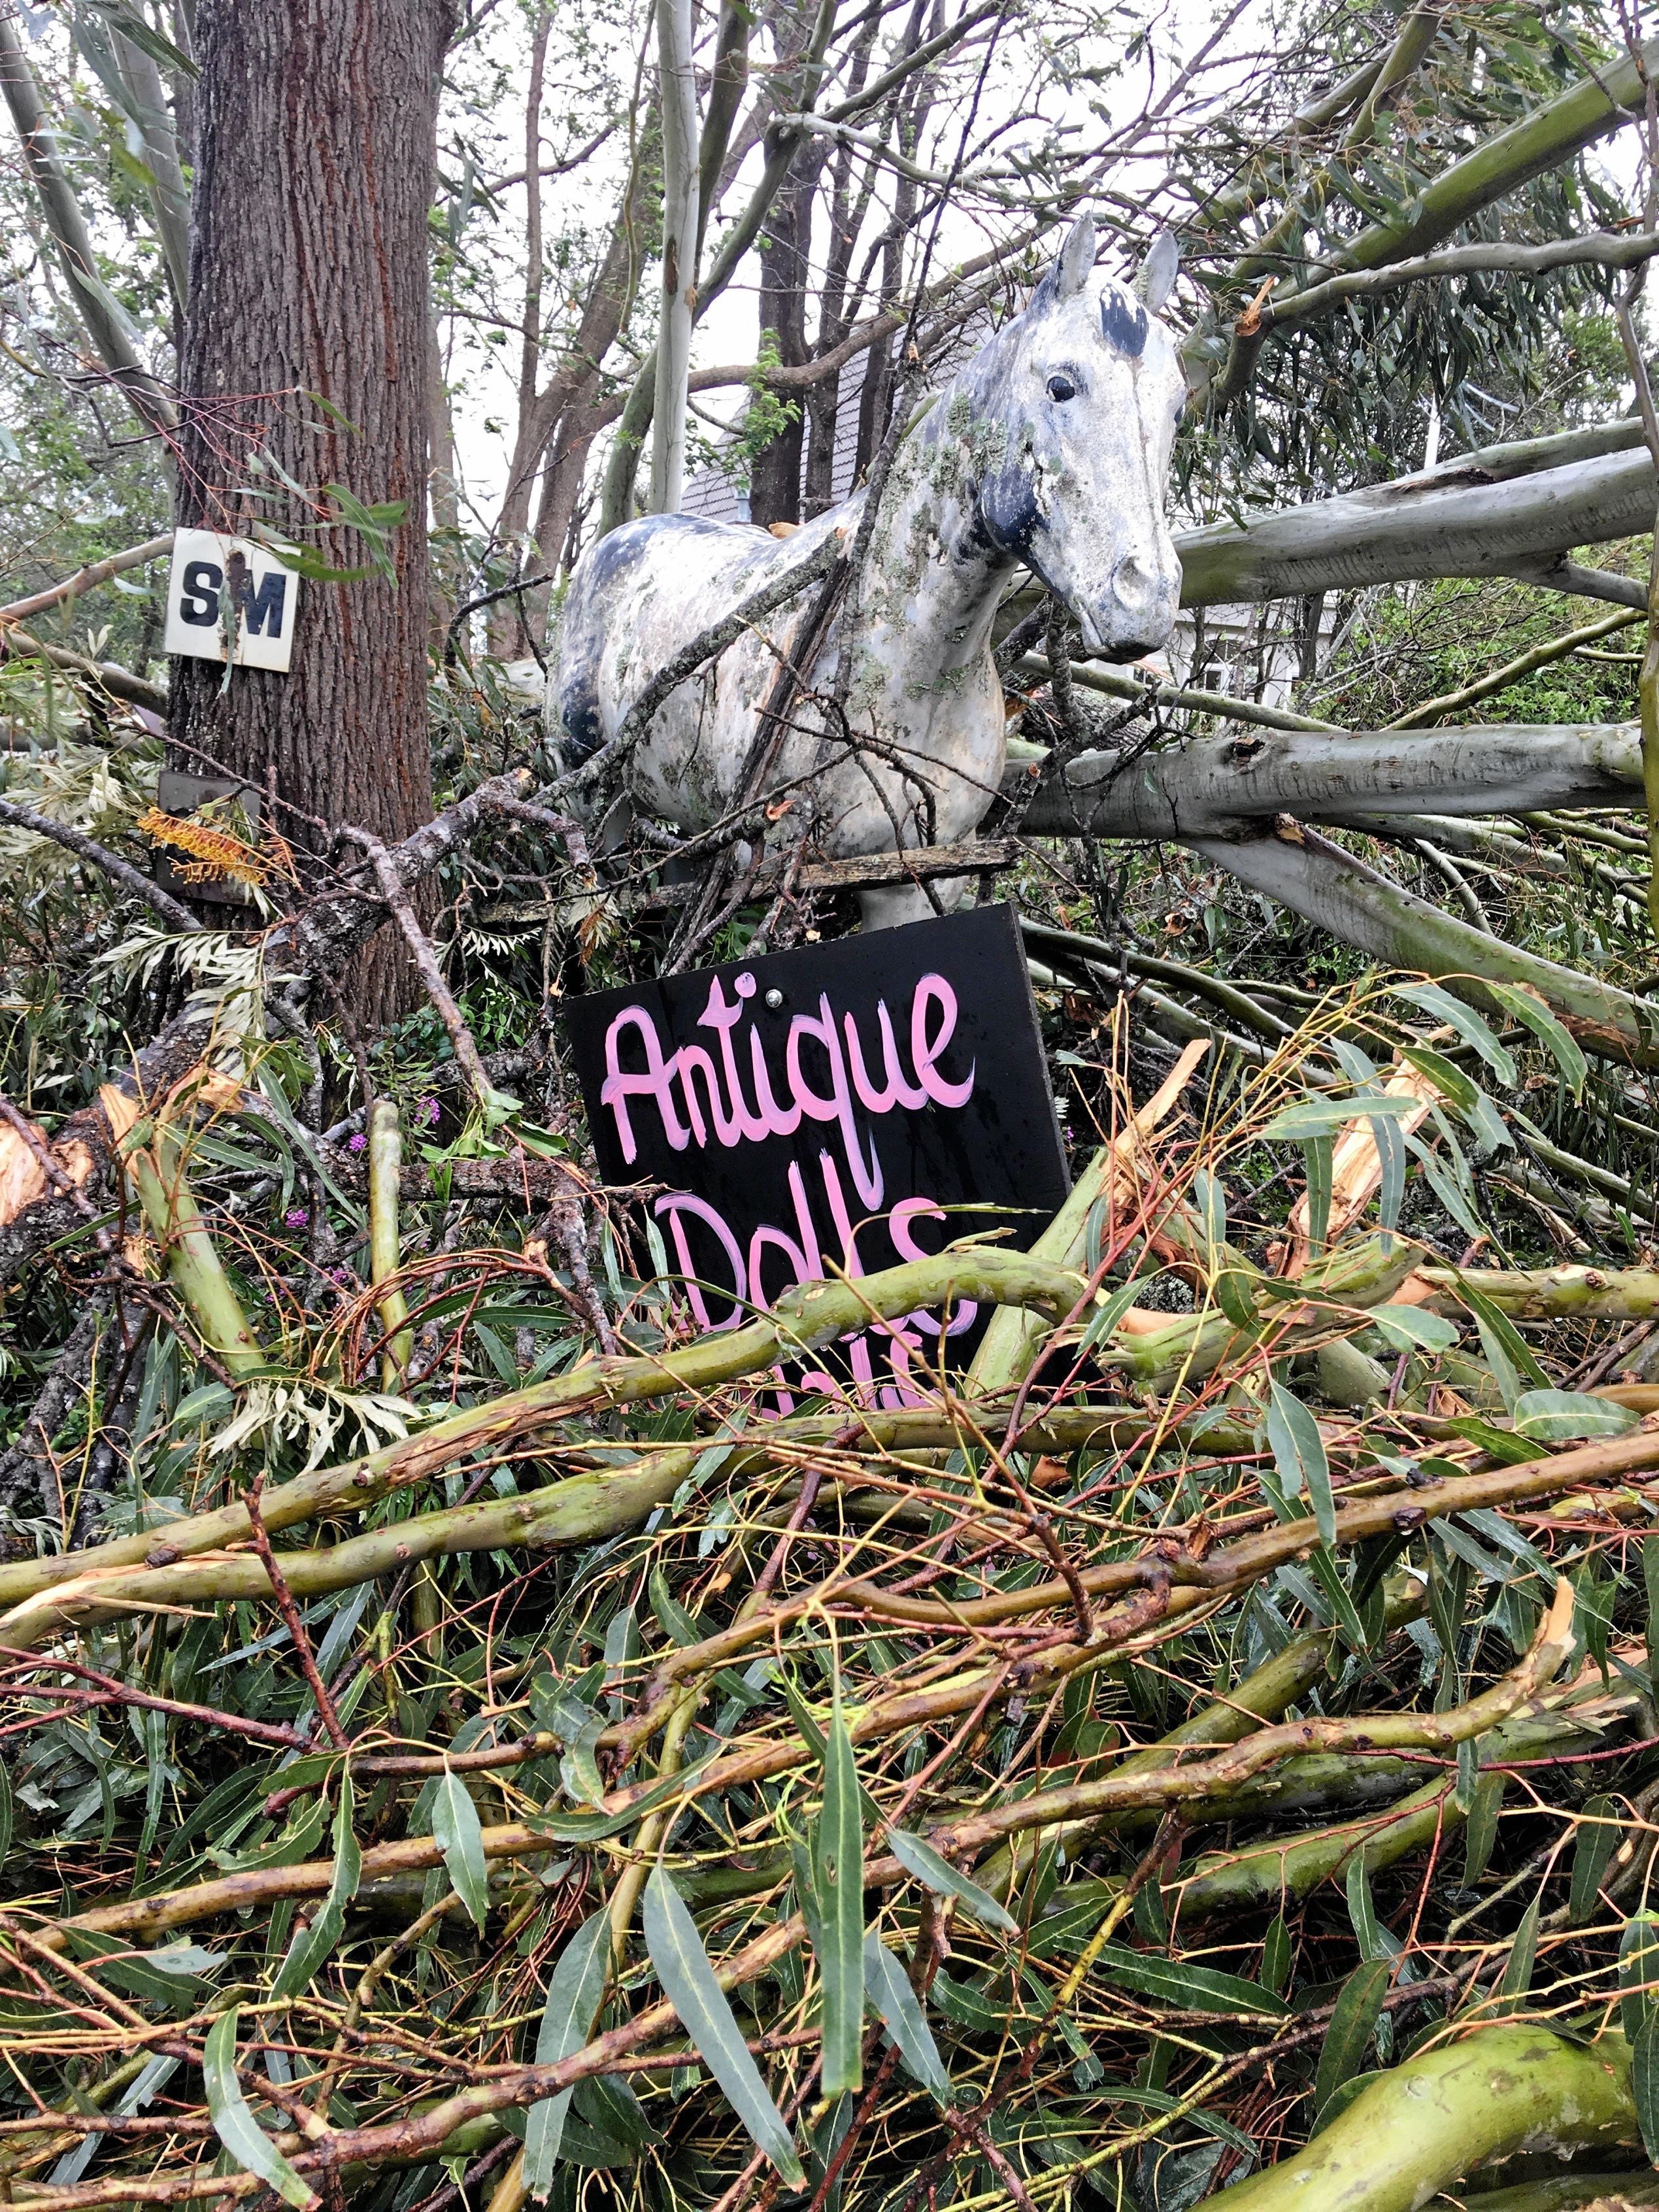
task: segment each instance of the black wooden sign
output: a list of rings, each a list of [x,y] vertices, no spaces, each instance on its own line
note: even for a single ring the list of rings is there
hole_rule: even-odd
[[[1001,1227],[1009,1243],[1028,1247],[1065,1200],[1068,1186],[1025,963],[1012,908],[1002,905],[568,1000],[565,1011],[601,1172],[608,1182],[666,1185],[649,1203],[660,1259],[687,1280],[690,1302],[703,1327],[735,1327],[796,1282],[823,1278],[828,1261],[855,1276],[930,1255],[964,1233]],[[938,1367],[939,1322],[918,1314],[851,1340],[847,1365],[866,1401],[908,1403],[910,1370]],[[946,1360],[959,1364],[984,1319],[966,1308],[951,1321]],[[815,1372],[799,1378],[805,1388],[845,1388]]]

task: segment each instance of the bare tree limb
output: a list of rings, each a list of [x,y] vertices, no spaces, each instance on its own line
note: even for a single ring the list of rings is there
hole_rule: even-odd
[[[0,606],[0,626],[12,624],[77,597],[117,574],[149,563],[170,551],[173,539],[170,534],[155,538],[81,568],[65,580],[21,599]]]
[[[702,233],[699,215],[699,149],[690,0],[655,0],[659,50],[658,91],[663,162],[661,298],[653,392],[653,446],[649,504],[653,513],[678,513],[684,488],[686,400],[696,292],[696,242]]]
[[[69,673],[77,676],[113,696],[142,706],[158,714],[166,714],[168,701],[167,692],[112,663],[98,662],[69,649],[48,644],[13,623],[0,622],[0,654],[40,659]]]
[[[1634,439],[1617,425],[1625,447],[1522,475],[1480,453],[1420,475],[1270,514],[1242,526],[1223,521],[1178,537],[1185,606],[1244,603],[1422,578],[1507,575],[1589,544],[1620,539],[1649,531],[1659,496],[1659,483],[1637,422]]]
[[[1212,715],[1273,729],[1340,734],[1340,726],[1230,694],[1164,682],[1148,674],[1133,674],[1092,664],[1072,664],[1068,671],[1070,683],[1085,689],[1150,708],[1158,706]],[[1018,673],[1054,678],[1054,665],[1047,653],[1024,654],[1014,664]]]
[[[1418,817],[1526,814],[1556,807],[1628,806],[1640,799],[1641,765],[1636,725],[1480,726],[1428,732],[1282,732],[1207,738],[1145,753],[1131,775],[1121,775],[1118,756],[1108,750],[1085,753],[1033,801],[1023,825],[1025,835],[1159,839],[1249,836],[1282,812],[1303,820],[1344,824]],[[1021,762],[1006,779],[1017,791],[1028,769]]]
[[[404,938],[423,986],[449,1037],[457,1060],[471,1083],[479,1106],[488,1114],[499,1097],[466,1021],[444,977],[434,948],[416,915],[392,854],[376,835],[356,827],[343,833],[368,854],[385,901]]]
[[[1605,1058],[1647,1067],[1659,1066],[1659,1009],[1626,991],[1492,937],[1409,892],[1312,830],[1281,815],[1272,836],[1237,842],[1200,837],[1188,840],[1202,858],[1362,950],[1387,967],[1427,973],[1478,1005],[1501,1007],[1486,987],[1493,981],[1530,988],[1546,1000],[1586,1049]]]
[[[1459,246],[1378,268],[1351,270],[1311,284],[1261,306],[1259,325],[1264,334],[1331,310],[1351,298],[1371,296],[1412,283],[1488,271],[1541,275],[1562,267],[1595,264],[1622,269],[1635,267],[1659,254],[1659,234],[1595,232],[1584,238],[1557,240],[1537,246],[1484,244]]]

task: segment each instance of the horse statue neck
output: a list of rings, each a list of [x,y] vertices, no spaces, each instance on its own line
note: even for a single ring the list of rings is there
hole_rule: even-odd
[[[1006,428],[988,413],[976,395],[975,364],[933,395],[899,445],[871,538],[853,651],[891,665],[895,659],[928,661],[944,676],[982,659],[988,648],[995,611],[1018,556],[993,544],[981,514],[981,493],[987,474],[998,467],[1007,444]]]

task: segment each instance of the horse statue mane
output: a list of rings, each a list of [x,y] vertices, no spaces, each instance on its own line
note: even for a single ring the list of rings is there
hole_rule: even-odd
[[[851,546],[866,504],[864,489],[786,538],[685,514],[646,516],[615,529],[585,552],[569,580],[549,687],[548,721],[568,770],[611,744],[658,672],[738,606],[799,574],[802,587],[669,693],[622,764],[623,793],[609,801],[601,842],[615,845],[635,812],[674,825],[686,836],[729,824],[733,837],[796,843],[836,860],[956,842],[972,832],[996,796],[1006,763],[1005,704],[991,650],[994,618],[1013,571],[1023,562],[1071,612],[1089,654],[1120,661],[1138,659],[1168,640],[1178,606],[1181,572],[1164,512],[1169,460],[1187,389],[1173,337],[1158,317],[1176,273],[1174,240],[1161,234],[1133,287],[1095,271],[1095,224],[1084,216],[1027,302],[911,420],[897,447],[872,529],[859,587],[836,602],[815,584],[830,554]],[[861,891],[865,927],[892,926],[937,909],[919,885]],[[946,904],[960,886],[933,885]]]

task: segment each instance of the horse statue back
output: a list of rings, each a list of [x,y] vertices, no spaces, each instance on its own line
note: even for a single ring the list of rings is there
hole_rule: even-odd
[[[577,767],[611,740],[656,672],[738,605],[799,570],[803,590],[675,689],[623,767],[627,805],[694,835],[748,809],[786,843],[805,836],[824,858],[850,858],[958,841],[973,831],[997,794],[1006,761],[1005,705],[991,651],[993,621],[1012,570],[1023,562],[1071,612],[1092,656],[1133,660],[1165,642],[1176,617],[1182,575],[1164,510],[1169,459],[1187,388],[1172,337],[1157,317],[1176,274],[1173,240],[1159,237],[1134,288],[1094,273],[1095,226],[1082,217],[1030,299],[927,404],[900,442],[873,526],[860,585],[827,620],[812,624],[828,538],[850,546],[865,506],[864,490],[785,538],[684,514],[645,516],[601,538],[576,564],[564,600],[547,716],[567,768]],[[862,891],[865,927],[908,921],[933,910],[919,886]]]

